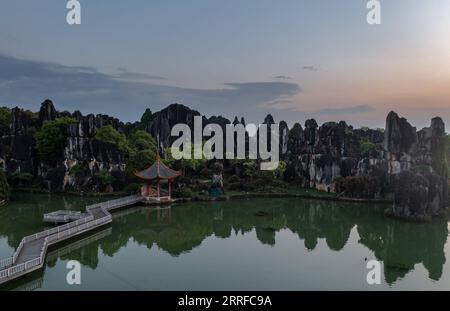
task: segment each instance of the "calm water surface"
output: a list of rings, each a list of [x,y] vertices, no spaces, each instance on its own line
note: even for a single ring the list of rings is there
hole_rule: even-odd
[[[34,290],[367,290],[405,289],[424,290],[450,290],[450,267],[446,259],[450,251],[447,220],[437,220],[430,224],[409,224],[383,217],[383,206],[290,199],[254,199],[249,200],[209,203],[193,203],[178,205],[159,211],[142,206],[116,213],[112,225],[85,237],[51,249],[47,259],[45,269],[0,289]],[[84,206],[100,200],[46,195],[19,195],[11,205],[0,207],[0,258],[11,256],[22,237],[47,228],[42,223],[42,213],[63,209],[84,210]],[[383,263],[383,285],[369,286],[366,282],[366,260],[378,259]],[[66,263],[71,260],[78,260],[82,265],[82,286],[69,286],[66,282]]]

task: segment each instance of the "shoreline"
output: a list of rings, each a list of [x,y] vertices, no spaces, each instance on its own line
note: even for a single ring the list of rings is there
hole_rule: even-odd
[[[12,190],[11,188],[11,193],[21,193],[42,194],[46,194],[53,195],[51,194],[60,195],[64,195],[78,197],[119,197],[128,195],[128,193],[124,192],[115,192],[111,193],[101,192],[97,193],[93,192],[82,192],[60,191],[49,191],[40,189],[30,188],[13,188]]]
[[[227,194],[216,198],[196,195],[192,197],[182,197],[173,199],[174,202],[205,202],[224,201],[245,199],[258,198],[297,198],[330,201],[353,203],[380,204],[392,204],[393,200],[379,199],[364,199],[326,195],[320,195],[320,191],[313,190],[312,193],[305,194],[303,193],[285,193],[281,192],[273,193],[260,193],[254,192]],[[85,192],[87,193],[58,191],[52,192],[44,190],[29,188],[16,188],[11,192],[25,193],[67,195],[67,196],[82,197],[119,197],[128,195],[128,193],[123,192],[103,193]]]
[[[279,199],[288,198],[297,198],[328,201],[341,202],[354,203],[377,204],[390,204],[394,201],[387,200],[365,199],[360,199],[343,197],[323,196],[311,194],[280,193],[244,193],[242,194],[238,194],[226,195],[222,197],[216,198],[211,198],[207,199],[199,198],[199,201],[220,201],[235,200],[257,198],[281,198]],[[193,197],[195,198],[191,198],[191,201],[195,201],[197,198]]]
[[[154,206],[172,204],[181,204],[191,202],[214,202],[239,200],[264,198],[281,199],[287,199],[289,198],[300,199],[319,200],[333,202],[353,203],[386,205],[386,209],[384,212],[385,217],[405,222],[421,224],[426,223],[430,223],[433,219],[445,217],[450,217],[450,209],[436,216],[410,217],[401,217],[394,215],[387,205],[391,207],[394,201],[386,199],[364,199],[336,196],[313,189],[302,189],[305,190],[311,190],[311,192],[301,193],[277,192],[279,193],[258,193],[252,192],[227,194],[217,197],[210,197],[206,195],[197,195],[190,197],[173,198],[171,202],[162,202],[147,205]],[[95,198],[120,197],[130,195],[125,192],[103,193],[85,192],[87,193],[73,192],[67,192],[61,191],[51,192],[43,190],[30,188],[16,188],[11,192],[22,193],[57,195],[76,197],[88,197]],[[3,206],[7,205],[11,201],[7,201]]]
[[[392,206],[395,201],[386,199],[361,199],[330,195],[327,193],[311,189],[311,193],[292,193],[286,192],[264,193],[253,192],[226,194],[218,197],[210,197],[207,195],[195,195],[191,197],[187,197],[173,198],[171,202],[152,204],[148,204],[149,206],[166,205],[171,203],[178,204],[192,202],[214,202],[253,199],[287,199],[291,198],[295,199],[318,200],[333,202],[354,203],[371,204],[388,205]],[[75,197],[100,198],[129,196],[129,193],[123,192],[118,192],[108,193],[102,192],[98,193],[92,192],[84,192],[56,191],[52,192],[39,189],[27,188],[15,188],[11,192],[22,193],[29,193],[54,195],[63,195]],[[439,215],[434,216],[428,215],[427,216],[401,217],[393,214],[387,207],[384,213],[385,217],[405,222],[418,224],[431,223],[435,218],[450,217],[450,210]],[[9,201],[0,206],[8,205]]]

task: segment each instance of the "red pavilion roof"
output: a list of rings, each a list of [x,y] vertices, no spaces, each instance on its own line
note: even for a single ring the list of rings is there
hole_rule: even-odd
[[[145,170],[138,172],[133,173],[138,177],[145,180],[166,179],[173,179],[181,175],[181,173],[182,172],[173,170],[165,165],[161,160],[159,156],[157,156],[157,158],[154,164]]]

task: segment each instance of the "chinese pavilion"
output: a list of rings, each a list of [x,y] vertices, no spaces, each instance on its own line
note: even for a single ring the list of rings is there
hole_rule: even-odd
[[[154,164],[142,171],[134,173],[137,177],[145,181],[145,185],[142,186],[141,190],[141,194],[146,200],[167,201],[171,201],[171,185],[174,179],[180,176],[181,172],[173,170],[165,165],[161,160],[158,154]],[[161,189],[161,182],[167,182],[168,186],[168,192],[163,195],[163,189]],[[156,190],[152,187],[156,182]]]

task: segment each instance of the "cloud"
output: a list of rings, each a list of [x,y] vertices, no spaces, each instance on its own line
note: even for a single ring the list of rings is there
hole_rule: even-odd
[[[293,107],[294,102],[292,100],[288,99],[277,99],[279,100],[274,100],[274,101],[262,104],[261,107],[268,109],[278,110],[285,111],[295,111],[295,107]]]
[[[308,66],[303,66],[303,70],[308,71],[315,72],[319,71],[319,68],[316,67],[312,65],[306,65]]]
[[[292,80],[292,77],[283,75],[279,75],[281,76],[275,76],[274,79],[283,80]]]
[[[131,72],[129,71],[125,68],[118,68],[119,72],[119,73],[114,75],[115,78],[125,80],[166,80],[166,78],[161,76],[156,76],[143,73]]]
[[[326,108],[311,112],[311,114],[316,115],[340,115],[353,114],[370,112],[374,112],[376,109],[373,107],[369,105],[359,105],[355,106],[346,107],[338,108]]]
[[[154,111],[163,108],[172,103],[179,102],[198,110],[205,114],[221,114],[240,115],[260,118],[267,113],[260,105],[278,100],[285,100],[301,91],[299,85],[282,81],[270,82],[248,82],[244,83],[232,82],[224,84],[222,88],[212,89],[198,89],[150,83],[148,77],[122,70],[122,74],[134,76],[134,79],[118,79],[116,75],[110,75],[99,72],[95,67],[69,66],[51,63],[20,59],[0,54],[0,102],[5,103],[9,106],[20,106],[35,111],[39,108],[38,104],[46,98],[51,98],[59,110],[79,110],[85,113],[103,113],[118,117],[126,121],[133,121],[139,119],[145,108],[149,107]],[[135,79],[139,77],[144,79]]]

